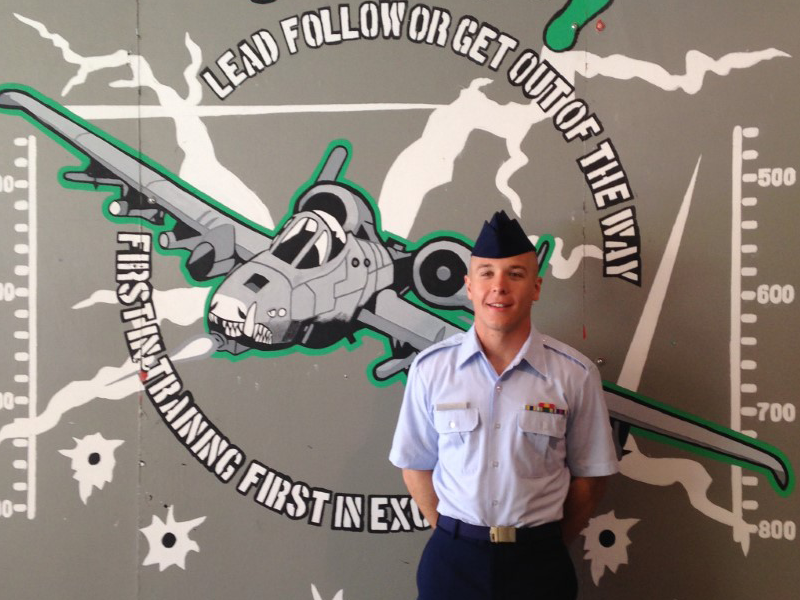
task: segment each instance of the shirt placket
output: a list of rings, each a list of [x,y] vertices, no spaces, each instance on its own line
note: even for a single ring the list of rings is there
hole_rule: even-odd
[[[488,444],[489,451],[487,455],[485,468],[488,474],[489,486],[489,493],[487,513],[490,517],[489,525],[505,525],[499,521],[500,517],[499,512],[502,500],[500,496],[504,493],[503,484],[503,460],[502,451],[503,427],[507,427],[502,421],[502,396],[504,388],[504,375],[497,376],[492,369],[490,401],[490,417],[489,424],[490,428]]]

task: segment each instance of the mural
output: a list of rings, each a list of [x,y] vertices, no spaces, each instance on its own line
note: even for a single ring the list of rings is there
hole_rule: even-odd
[[[471,234],[498,207],[517,213],[537,247],[546,289],[533,317],[539,327],[597,359],[623,467],[603,505],[573,549],[585,598],[652,596],[656,579],[659,598],[785,596],[791,570],[778,585],[764,576],[767,566],[797,558],[793,468],[796,457],[793,351],[795,284],[789,262],[798,152],[789,143],[790,106],[781,93],[754,103],[758,89],[792,90],[794,38],[778,23],[755,35],[736,16],[695,40],[672,11],[658,25],[624,2],[513,3],[429,5],[401,2],[368,2],[328,6],[246,2],[237,7],[195,6],[187,12],[177,0],[165,7],[127,6],[112,19],[107,4],[90,8],[105,28],[87,40],[85,22],[74,12],[3,3],[8,40],[0,95],[4,329],[8,336],[0,417],[0,524],[21,550],[9,557],[11,597],[211,595],[322,598],[413,597],[415,564],[429,528],[386,458],[407,370],[417,351],[470,325],[471,313],[463,288]],[[676,60],[670,27],[680,27],[686,74],[672,74]],[[700,543],[711,557],[701,565],[688,558]],[[24,549],[42,558],[36,570],[23,566]],[[661,564],[665,551],[677,557],[668,571]],[[103,576],[74,578],[99,566]]]

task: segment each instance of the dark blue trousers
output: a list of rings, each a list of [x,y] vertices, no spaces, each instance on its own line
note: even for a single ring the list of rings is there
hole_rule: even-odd
[[[469,538],[437,528],[433,533],[423,552],[417,574],[418,600],[574,600],[577,595],[577,582],[572,561],[559,534],[535,541],[498,544]]]

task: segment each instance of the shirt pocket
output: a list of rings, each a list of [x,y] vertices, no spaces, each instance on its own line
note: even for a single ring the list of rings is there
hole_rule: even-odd
[[[475,453],[471,449],[474,444],[474,433],[479,424],[479,412],[476,407],[434,411],[434,426],[439,435],[439,460],[446,469],[456,472],[466,473],[474,471],[477,467]]]
[[[518,413],[517,423],[521,446],[521,452],[516,453],[516,469],[519,476],[529,478],[541,477],[552,473],[564,466],[564,439],[566,431],[566,416],[561,414],[523,410]]]
[[[465,434],[476,429],[479,419],[478,409],[474,407],[470,408],[466,408],[439,410],[434,410],[434,424],[436,431],[440,434]]]

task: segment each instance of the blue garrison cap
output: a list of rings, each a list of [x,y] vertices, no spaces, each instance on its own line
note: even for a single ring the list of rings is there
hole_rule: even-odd
[[[472,256],[484,258],[505,258],[529,252],[535,252],[535,248],[526,235],[516,219],[510,219],[504,211],[498,211],[493,216],[491,221],[485,222],[473,247]]]

